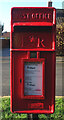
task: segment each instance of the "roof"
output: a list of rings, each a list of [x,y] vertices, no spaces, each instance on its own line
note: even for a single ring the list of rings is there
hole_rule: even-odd
[[[1,38],[8,39],[10,39],[10,32],[6,32],[2,33],[2,34]]]
[[[56,17],[64,17],[64,9],[56,9]]]

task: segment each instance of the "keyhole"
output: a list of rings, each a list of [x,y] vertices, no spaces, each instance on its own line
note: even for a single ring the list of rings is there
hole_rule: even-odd
[[[20,79],[20,84],[22,81],[22,79]]]

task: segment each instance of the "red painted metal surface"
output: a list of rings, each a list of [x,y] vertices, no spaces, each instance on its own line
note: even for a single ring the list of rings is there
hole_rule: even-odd
[[[10,90],[11,98],[11,102],[10,107],[11,105],[11,111],[14,113],[44,113],[49,114],[54,112],[55,106],[55,70],[56,64],[55,45],[55,40],[56,32],[55,34],[56,26],[56,12],[55,8],[43,7],[15,7],[11,9],[11,26],[10,45],[10,83],[11,85]],[[30,63],[30,65],[34,63],[35,66],[36,62],[39,66],[41,63],[42,69],[42,86],[41,91],[42,89],[42,94],[36,94],[30,93],[33,95],[25,95],[24,90],[25,92],[26,87],[25,86],[25,63]],[[40,82],[40,77],[39,80],[38,85]],[[32,70],[33,74],[34,76],[34,72]],[[39,90],[41,89],[37,89],[35,90]],[[35,77],[34,81],[36,79]],[[32,74],[31,72],[30,74]],[[29,78],[29,75],[28,76]],[[31,90],[31,87],[30,88]],[[28,92],[29,94],[29,91]]]

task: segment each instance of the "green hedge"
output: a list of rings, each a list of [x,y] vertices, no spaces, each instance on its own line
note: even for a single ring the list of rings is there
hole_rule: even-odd
[[[22,114],[16,113],[14,114],[10,112],[10,97],[3,97],[1,98],[0,99],[0,120],[5,120],[6,119],[11,120],[15,120],[16,118],[19,119],[23,120],[27,120],[27,114]],[[64,120],[64,99],[60,98],[58,98],[60,99],[56,98],[55,103],[55,110],[54,114],[49,115],[49,116],[44,114],[40,114],[38,115],[39,119],[40,120]]]
[[[56,55],[64,55],[64,21],[63,23],[57,24],[56,27]]]

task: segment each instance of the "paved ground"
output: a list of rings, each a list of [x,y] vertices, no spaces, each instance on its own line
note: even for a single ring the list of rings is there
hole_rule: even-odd
[[[3,95],[1,96],[6,96],[10,95],[10,58],[8,57],[3,57],[2,61],[0,56],[0,96]],[[60,57],[57,57],[56,60],[56,95],[59,96],[63,95],[64,97],[64,73],[63,75],[64,71],[63,73],[64,69],[64,58]],[[1,80],[2,78],[2,82]]]
[[[64,97],[64,73],[63,75],[64,71],[64,56],[63,58],[59,57],[57,58],[56,59],[56,95],[60,96],[63,95]]]

